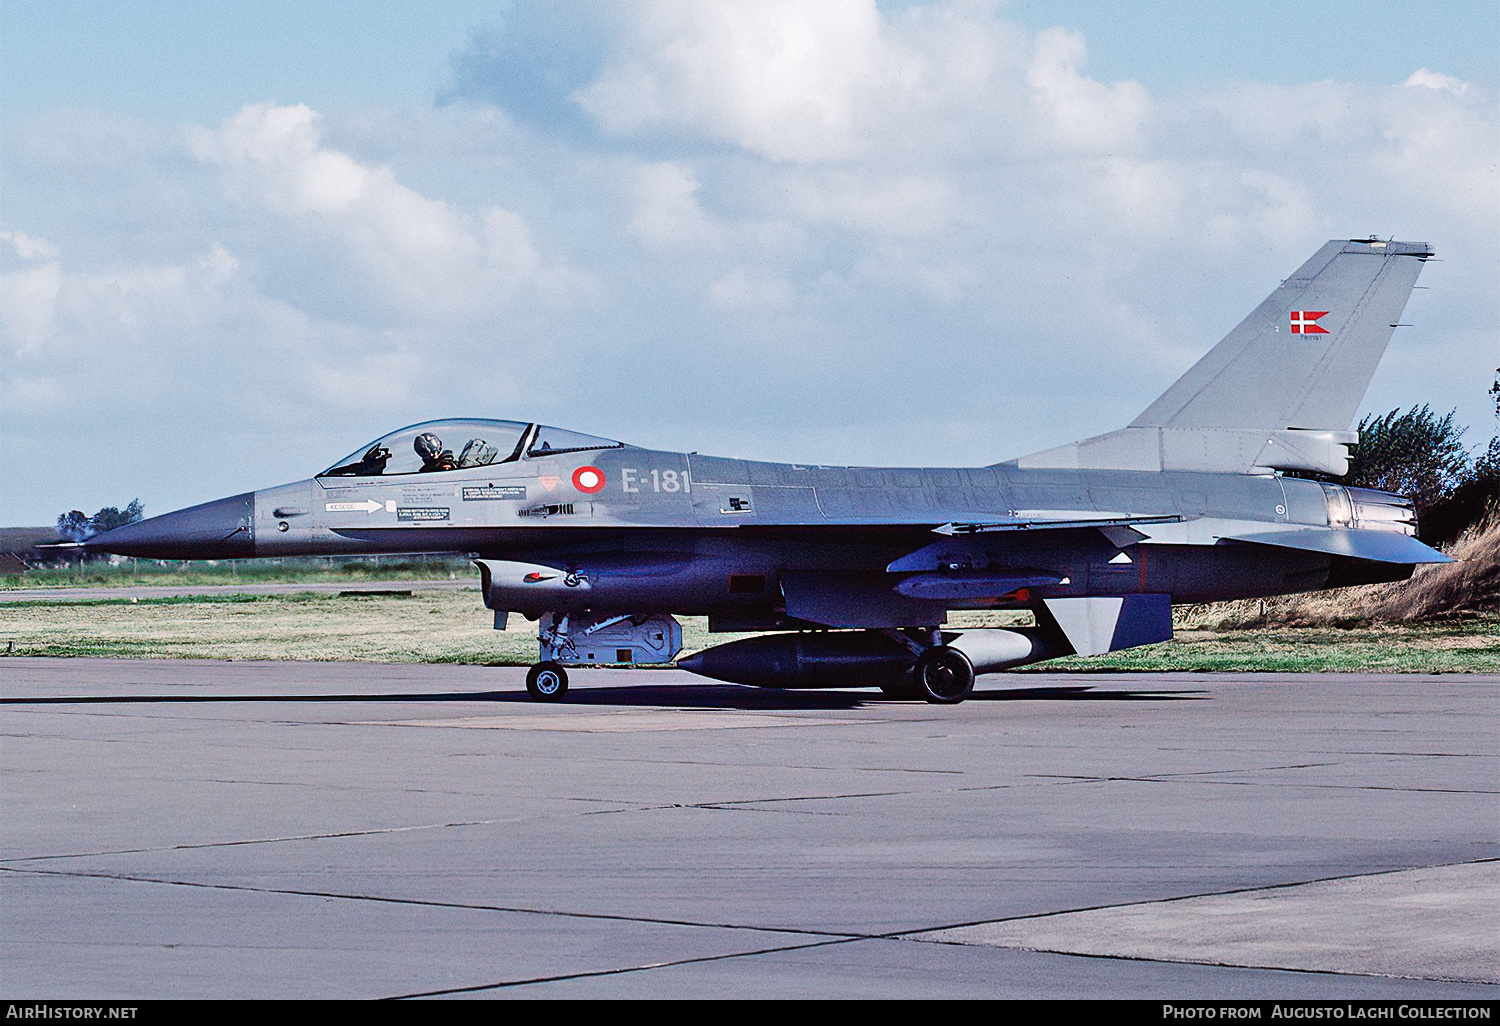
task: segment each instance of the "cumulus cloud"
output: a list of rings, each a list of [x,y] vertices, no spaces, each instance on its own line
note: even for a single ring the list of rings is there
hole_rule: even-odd
[[[94,337],[107,329],[117,352],[150,345],[162,332],[173,328],[201,326],[201,313],[213,303],[207,297],[233,275],[237,261],[220,245],[188,264],[138,265],[93,273],[65,272],[61,250],[54,244],[15,233],[6,233],[18,254],[30,256],[34,265],[0,275],[0,318],[13,357],[45,359],[52,362],[107,358],[108,353],[92,346],[80,347],[81,336]]]
[[[58,248],[46,240],[34,238],[20,232],[0,232],[0,243],[8,243],[10,259],[4,263],[23,265],[0,273],[0,323],[13,357],[36,351],[53,334],[56,305],[61,286],[61,270],[57,262]]]
[[[1040,32],[1034,42],[1032,59],[1026,70],[1026,83],[1034,91],[1045,131],[1060,145],[1086,152],[1113,152],[1134,147],[1138,140],[1141,126],[1151,107],[1146,92],[1138,83],[1128,81],[1105,85],[1082,74],[1087,49],[1082,36],[1057,27]]]
[[[913,157],[926,153],[935,138],[964,150],[987,152],[1006,147],[1103,153],[1132,145],[1150,105],[1145,91],[1135,82],[1103,84],[1082,75],[1086,45],[1078,34],[1052,28],[1030,38],[996,16],[994,4],[955,3],[913,8],[891,19],[871,0],[836,0],[812,5],[789,0],[754,3],[657,0],[638,6],[641,13],[596,81],[574,92],[574,98],[609,135],[624,137],[703,137],[734,145],[772,160],[795,162],[848,161],[894,150]]]
[[[658,132],[704,133],[777,159],[818,159],[848,155],[854,146],[860,92],[883,79],[885,58],[879,11],[866,0],[832,0],[814,5],[785,0],[746,4],[666,0],[643,6],[624,56],[610,65],[599,80],[577,93],[578,102],[611,133],[622,135]]]
[[[348,372],[359,385],[359,367],[370,360],[392,367],[391,360],[369,353],[371,340],[361,336],[351,347],[333,326],[320,325],[291,307],[258,293],[240,277],[240,260],[216,243],[182,263],[129,266],[100,271],[67,270],[63,259],[0,277],[0,314],[19,375],[5,381],[10,409],[36,417],[84,417],[100,404],[139,403],[156,417],[177,420],[172,397],[185,388],[196,395],[217,392],[222,409],[246,412],[266,402],[314,396],[320,401],[339,404],[343,392],[327,382]],[[404,396],[421,376],[417,367],[404,367],[384,389],[358,388],[377,403],[395,389]],[[273,399],[274,389],[286,389],[280,399]],[[231,388],[221,384],[242,375]]]
[[[646,165],[636,171],[631,191],[636,205],[629,226],[646,247],[661,251],[692,249],[717,245],[722,241],[723,231],[705,212],[696,198],[701,184],[692,168],[679,162],[670,161]]]
[[[1500,228],[1500,109],[1485,90],[1425,69],[1386,85],[1237,83],[1165,94],[1089,74],[1086,39],[1062,28],[1032,33],[1006,20],[1001,4],[964,0],[882,8],[867,0],[820,3],[655,0],[586,3],[575,20],[543,0],[519,0],[456,57],[442,102],[428,109],[335,113],[261,102],[186,133],[59,117],[18,127],[6,140],[7,209],[25,211],[0,238],[0,427],[48,432],[70,450],[130,419],[168,424],[201,474],[189,485],[162,483],[155,509],[309,473],[396,425],[448,414],[533,418],[663,447],[825,462],[991,462],[1125,424],[1327,238],[1375,233],[1432,241],[1446,262],[1431,264],[1371,392],[1372,409],[1424,402],[1484,425],[1497,324],[1491,296],[1500,265],[1488,242]],[[40,471],[8,465],[4,501],[52,489]],[[42,522],[81,499],[41,500]]]
[[[713,283],[711,293],[714,303],[725,310],[748,310],[783,307],[790,303],[793,297],[791,287],[785,279],[739,268]]]
[[[495,312],[524,287],[539,287],[558,294],[565,290],[565,274],[545,267],[522,217],[495,205],[469,216],[400,184],[388,167],[364,165],[345,153],[323,145],[318,115],[304,105],[251,104],[214,130],[190,129],[189,146],[198,159],[221,168],[232,191],[295,223],[300,230],[337,239],[349,259],[358,263],[379,285],[378,293],[395,309],[425,319],[464,320]]]
[[[0,232],[0,242],[9,243],[16,256],[26,261],[55,259],[59,254],[58,246],[44,239],[35,238],[20,232]]]
[[[1414,86],[1445,90],[1459,97],[1465,96],[1469,88],[1467,84],[1456,78],[1423,68],[1413,72],[1403,84],[1409,87]]]

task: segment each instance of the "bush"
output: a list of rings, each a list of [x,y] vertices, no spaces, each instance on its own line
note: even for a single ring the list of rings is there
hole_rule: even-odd
[[[1404,412],[1393,410],[1383,416],[1367,415],[1358,425],[1359,442],[1352,448],[1346,480],[1347,484],[1395,493],[1412,499],[1419,513],[1450,492],[1469,475],[1470,466],[1468,453],[1461,440],[1464,429],[1453,424],[1455,410],[1439,418],[1424,405]]]
[[[143,516],[143,505],[137,497],[130,502],[123,511],[115,507],[107,507],[98,511],[93,517],[89,517],[80,510],[73,510],[57,517],[57,530],[60,537],[66,540],[81,541],[103,532],[141,520]]]
[[[141,520],[143,516],[143,506],[138,498],[133,500],[123,511],[114,507],[102,508],[91,520],[91,524],[95,533],[100,533]]]
[[[1403,412],[1395,409],[1382,416],[1368,415],[1359,422],[1359,441],[1351,450],[1349,471],[1343,483],[1393,492],[1412,499],[1417,513],[1419,538],[1431,545],[1442,546],[1454,542],[1469,528],[1483,520],[1490,511],[1500,505],[1500,435],[1490,441],[1486,452],[1471,463],[1469,451],[1461,442],[1465,429],[1454,424],[1455,410],[1440,418],[1425,405]],[[1496,401],[1496,417],[1500,420],[1500,369],[1489,391]]]

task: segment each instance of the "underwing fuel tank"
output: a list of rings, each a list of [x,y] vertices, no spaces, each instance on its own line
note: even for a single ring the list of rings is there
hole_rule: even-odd
[[[679,666],[699,675],[730,682],[768,688],[797,689],[840,687],[894,687],[909,681],[916,656],[908,646],[881,630],[800,632],[748,638],[716,646],[677,661]],[[1068,645],[1051,640],[1038,628],[964,630],[960,633],[944,632],[945,644],[966,654],[976,673],[991,672],[1065,654]]]

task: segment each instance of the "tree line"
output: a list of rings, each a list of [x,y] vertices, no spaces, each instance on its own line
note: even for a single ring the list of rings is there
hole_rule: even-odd
[[[56,524],[59,537],[64,540],[81,541],[100,533],[141,520],[144,515],[144,508],[139,498],[135,498],[122,510],[116,507],[104,507],[91,517],[79,510],[73,510],[58,516]]]
[[[1419,538],[1431,545],[1448,545],[1500,504],[1500,433],[1491,439],[1486,450],[1476,455],[1462,442],[1467,429],[1454,423],[1455,410],[1439,418],[1426,404],[1404,411],[1394,410],[1382,415],[1366,415],[1358,425],[1359,442],[1351,449],[1348,472],[1341,483],[1396,493],[1412,499],[1417,513]],[[1500,368],[1488,392],[1495,401],[1496,426],[1500,428]]]

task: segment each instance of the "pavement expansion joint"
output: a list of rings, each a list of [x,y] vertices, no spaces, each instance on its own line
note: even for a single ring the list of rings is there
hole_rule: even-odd
[[[0,860],[0,870],[8,868],[7,864],[50,860],[84,858],[232,847],[398,834],[411,832],[497,825],[524,821],[528,817],[507,817],[498,819],[378,828],[276,837],[242,839],[136,848],[7,857]]]
[[[1166,772],[1148,775],[1155,779],[1184,779],[1287,770],[1325,768],[1344,765],[1343,760],[1334,762],[1315,762],[1209,770],[1200,770],[1175,773]]]
[[[307,889],[219,883],[99,871],[38,869],[0,866],[0,873],[99,880],[221,891],[349,901],[575,919],[634,923],[695,929],[708,929],[808,936],[839,941],[893,938],[897,934],[868,934],[855,931],[823,930],[799,927],[758,925],[596,912],[591,912],[416,898]]]
[[[720,804],[706,803],[700,805],[686,806],[682,807],[712,811],[733,812],[757,814],[826,817],[841,817],[847,814],[837,811],[804,809],[772,808],[757,806],[745,806],[734,803],[726,803]]]
[[[872,938],[854,936],[767,948],[741,952],[731,952],[629,966],[507,981],[411,993],[391,996],[388,1000],[427,998],[504,989],[515,987],[620,975],[681,966],[747,958],[851,943]]]
[[[1206,786],[1268,788],[1455,794],[1498,794],[1500,790],[1481,788],[1451,788],[1362,784],[1333,784],[1296,781],[1264,780],[1228,780],[1188,779],[1198,774],[1156,774],[1139,776],[1035,774],[1029,776],[1041,778],[1053,778],[1060,784],[1115,783],[1146,783],[1201,784]],[[1314,768],[1341,765],[1334,763],[1290,768]],[[1241,773],[1256,773],[1264,770],[1248,769],[1240,771],[1223,771]]]
[[[776,803],[827,801],[850,799],[890,797],[909,795],[917,792],[901,790],[873,792],[859,792],[819,795],[776,796],[763,798],[742,799],[703,803],[694,803],[699,807],[722,807],[738,805],[752,805]]]
[[[1449,982],[1500,984],[1500,860],[1489,858],[1461,863],[1171,897],[1167,899],[1044,913],[906,934],[902,939],[924,942],[985,946],[1092,957]]]

